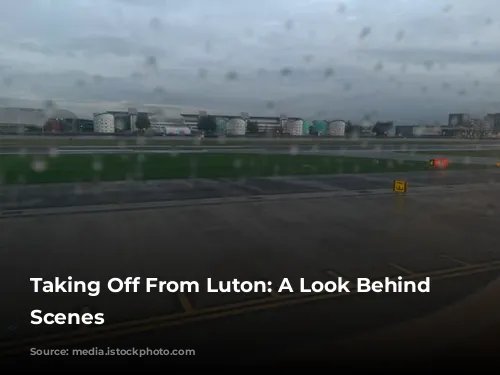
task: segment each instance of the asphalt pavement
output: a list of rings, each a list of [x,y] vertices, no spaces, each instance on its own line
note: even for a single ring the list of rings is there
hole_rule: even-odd
[[[444,170],[438,171],[372,174],[356,174],[316,176],[282,177],[235,179],[197,179],[175,180],[100,182],[86,183],[2,186],[0,190],[0,217],[18,213],[22,210],[41,208],[102,205],[111,204],[117,206],[138,203],[221,198],[258,198],[263,196],[292,194],[354,191],[363,194],[374,192],[391,192],[394,179],[407,181],[410,189],[429,187],[442,187],[457,185],[465,187],[478,184],[491,185],[500,183],[500,169],[462,171]]]
[[[500,244],[498,235],[498,188],[477,192],[473,190],[451,194],[445,189],[426,194],[399,196],[388,194],[270,202],[249,202],[242,204],[197,205],[145,210],[31,217],[3,218],[0,239],[3,307],[1,313],[2,351],[22,354],[31,348],[57,347],[64,348],[101,346],[105,348],[156,347],[167,349],[196,349],[199,360],[216,362],[238,360],[251,362],[272,357],[295,346],[324,349],[327,342],[431,313],[484,287],[500,274]],[[96,298],[80,293],[33,293],[29,277],[42,277],[52,281],[56,276],[78,280],[100,280],[105,284],[110,277],[156,277],[160,280],[198,280],[202,286],[199,293],[111,293],[103,291]],[[301,277],[309,282],[366,277],[374,280],[398,276],[418,280],[431,277],[430,293],[343,294],[339,293],[320,295],[296,293]],[[96,329],[79,326],[37,326],[29,324],[30,312],[35,308],[47,312],[104,312],[105,326]],[[216,282],[228,280],[268,280],[275,287],[287,276],[296,292],[207,293],[203,287],[208,276]]]

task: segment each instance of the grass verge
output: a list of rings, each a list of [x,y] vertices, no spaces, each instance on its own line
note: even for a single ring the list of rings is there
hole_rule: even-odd
[[[420,171],[429,169],[427,162],[418,161],[382,160],[367,158],[308,155],[252,154],[224,154],[208,153],[172,154],[118,154],[96,155],[60,155],[56,156],[42,155],[0,155],[0,175],[4,184],[16,184],[25,183],[30,184],[101,181],[140,180],[198,178],[231,178],[285,176],[320,174],[395,172]],[[471,165],[456,165],[451,168],[467,169],[485,167]]]

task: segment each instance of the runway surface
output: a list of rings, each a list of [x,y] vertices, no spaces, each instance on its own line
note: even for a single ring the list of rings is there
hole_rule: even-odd
[[[108,346],[113,348],[140,347],[160,347],[166,349],[196,349],[198,361],[227,362],[242,360],[255,362],[296,346],[325,348],[327,342],[433,312],[482,288],[500,274],[500,240],[498,236],[498,188],[479,192],[473,190],[451,194],[445,190],[419,195],[396,196],[392,195],[345,197],[274,202],[182,207],[85,215],[78,214],[40,217],[4,218],[0,235],[1,292],[3,297],[0,333],[3,339],[2,350],[17,353],[44,347]],[[342,277],[353,281],[356,277],[380,278],[398,276],[413,279],[431,278],[431,293],[339,294],[316,295],[281,293],[208,293],[202,288],[207,277],[217,280],[269,280],[275,287],[286,276],[296,290],[300,279],[328,281]],[[110,277],[156,277],[162,280],[197,280],[203,285],[199,293],[102,293],[94,298],[82,293],[33,293],[28,277],[52,278],[70,276],[77,280],[100,280],[105,284]],[[33,308],[55,312],[103,312],[106,320],[104,328],[98,329],[69,326],[35,326],[29,324],[30,312]],[[51,338],[34,338],[48,334],[57,334]]]
[[[438,171],[398,173],[337,175],[236,179],[196,179],[149,181],[144,182],[132,181],[35,185],[3,186],[0,190],[0,217],[20,213],[17,211],[40,208],[82,206],[114,204],[116,206],[145,202],[156,202],[221,198],[230,199],[246,197],[251,198],[258,198],[263,196],[308,193],[313,194],[329,192],[346,192],[353,191],[363,195],[372,192],[391,193],[393,181],[399,179],[408,181],[410,191],[420,188],[434,187],[438,189],[450,186],[461,186],[466,189],[470,186],[480,184],[487,186],[500,183],[500,169],[488,169],[490,170],[452,171]]]

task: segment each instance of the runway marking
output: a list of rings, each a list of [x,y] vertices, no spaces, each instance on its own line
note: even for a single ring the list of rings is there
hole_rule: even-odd
[[[446,259],[461,265],[466,266],[470,266],[471,264],[469,263],[456,258],[445,255],[441,255],[441,258]]]
[[[347,281],[351,282],[350,278],[348,278],[337,272],[331,269],[327,269],[326,271],[325,269],[325,273],[329,276],[333,278],[341,278]],[[357,293],[357,290],[356,289],[352,289],[355,290]],[[356,286],[355,288],[357,288]]]
[[[324,271],[326,274],[334,278],[342,278],[346,280],[348,280],[350,279],[346,277],[341,275],[341,274],[331,269],[328,269]]]
[[[416,273],[406,268],[394,263],[389,263],[387,264],[393,268],[397,269],[399,271],[404,273],[408,275],[416,275]]]
[[[273,287],[268,285],[268,282],[271,280],[265,278],[261,278],[256,280],[257,281],[262,281],[266,283],[266,288],[270,289],[271,291],[267,293],[269,294],[274,298],[280,298],[281,296],[281,294],[276,291]]]
[[[249,191],[251,191],[256,194],[260,195],[265,194],[264,190],[261,189],[253,185],[247,184],[240,181],[231,181],[230,179],[226,178],[220,178],[219,180],[234,187]]]
[[[281,294],[272,288],[271,289],[270,293],[272,297],[277,298],[281,298],[282,296]]]
[[[182,293],[177,293],[177,296],[183,308],[186,313],[191,313],[195,310],[192,305],[189,299],[186,294],[181,292]]]
[[[333,294],[323,293],[314,293],[306,295],[296,293],[282,296],[278,299],[271,297],[197,310],[189,314],[183,313],[178,313],[113,324],[103,327],[89,329],[84,335],[80,330],[69,333],[59,333],[14,341],[0,343],[0,347],[8,350],[0,354],[19,354],[28,350],[35,344],[42,347],[66,346],[107,338],[149,331],[155,329],[174,326],[178,326],[196,322],[210,320],[252,312],[295,305],[314,301],[338,298],[359,294],[357,290],[349,293],[337,293]],[[434,281],[470,275],[492,271],[500,270],[500,260],[468,266],[464,266],[429,272],[404,276],[403,280],[414,280],[432,276]],[[397,276],[390,279],[397,280]]]
[[[177,180],[176,182],[182,185],[183,185],[189,189],[194,189],[194,183],[192,181],[188,180]]]
[[[281,181],[291,184],[301,186],[316,188],[316,189],[326,191],[338,190],[339,188],[333,185],[328,184],[318,180],[307,179],[295,179],[292,177],[285,178]]]

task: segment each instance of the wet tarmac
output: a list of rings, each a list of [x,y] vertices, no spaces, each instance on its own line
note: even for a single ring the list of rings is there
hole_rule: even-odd
[[[500,274],[500,244],[498,235],[498,189],[480,192],[470,191],[453,194],[443,191],[426,194],[401,196],[392,195],[347,197],[267,203],[227,204],[82,215],[78,214],[41,217],[4,218],[0,235],[1,291],[4,301],[1,313],[1,350],[23,354],[31,348],[57,347],[152,348],[196,350],[196,358],[171,358],[191,363],[247,361],[251,363],[270,358],[290,348],[307,346],[311,350],[325,349],[333,340],[431,313],[484,287]],[[51,280],[56,276],[65,278],[70,275],[76,280],[101,280],[104,286],[111,277],[156,277],[160,280],[198,280],[201,286],[200,292],[165,293],[111,293],[104,290],[95,298],[83,293],[33,293],[29,277],[41,277]],[[310,282],[367,277],[373,280],[400,276],[413,280],[431,279],[430,293],[334,293],[318,295],[298,292],[300,277]],[[30,325],[30,311],[36,308],[46,312],[102,312],[105,318],[104,327]],[[208,293],[204,285],[210,276],[215,282],[234,279],[270,281],[275,289],[286,276],[295,292]]]
[[[357,174],[322,176],[315,176],[233,179],[197,179],[148,181],[144,182],[132,181],[61,184],[2,186],[0,190],[0,211],[21,210],[35,208],[79,206],[107,204],[117,205],[144,202],[154,202],[201,199],[245,197],[280,194],[356,191],[365,192],[376,190],[391,191],[393,180],[400,179],[407,181],[411,189],[417,187],[436,187],[454,185],[468,186],[474,184],[491,184],[500,182],[500,170],[490,169],[488,170],[454,171],[450,170],[419,172],[373,174]]]

